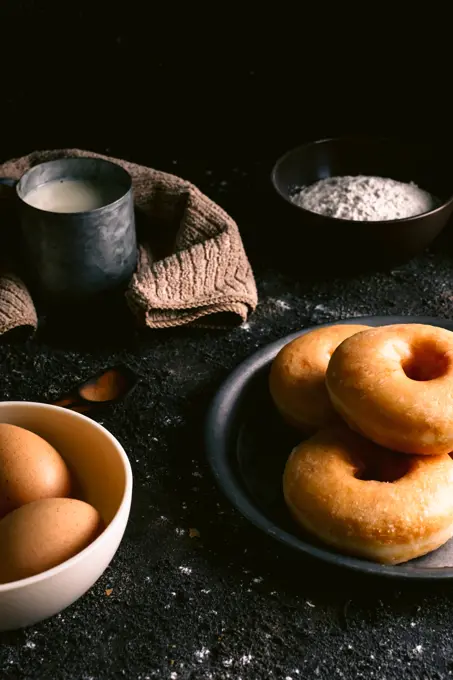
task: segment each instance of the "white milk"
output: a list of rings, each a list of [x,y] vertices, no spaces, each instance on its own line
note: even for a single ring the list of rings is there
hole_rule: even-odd
[[[32,206],[42,210],[61,213],[84,212],[99,208],[106,205],[119,198],[120,194],[117,187],[107,186],[90,180],[68,179],[54,180],[37,187],[29,192],[24,198],[25,202]]]

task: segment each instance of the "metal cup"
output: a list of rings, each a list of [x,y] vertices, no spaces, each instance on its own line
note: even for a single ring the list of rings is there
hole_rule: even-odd
[[[137,249],[132,184],[130,174],[117,164],[98,158],[64,158],[39,164],[26,171],[19,181],[0,178],[0,183],[15,186],[19,204],[21,237],[30,287],[44,301],[56,302],[72,300],[82,301],[114,290],[126,285],[135,270],[137,259]],[[69,179],[94,182],[108,189],[108,202],[94,209],[81,212],[56,212],[35,207],[26,202],[27,194],[50,181]]]

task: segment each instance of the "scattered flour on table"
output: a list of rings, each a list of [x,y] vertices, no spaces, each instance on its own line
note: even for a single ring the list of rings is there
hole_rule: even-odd
[[[250,654],[245,654],[240,658],[240,662],[242,665],[246,665],[250,664],[253,658],[254,657]]]
[[[302,189],[292,196],[291,200],[296,204],[309,211],[331,217],[359,221],[377,221],[399,219],[403,219],[429,211],[437,205],[436,199],[429,193],[421,189],[413,183],[404,183],[388,178],[365,176],[338,176],[324,179]]]
[[[200,663],[205,660],[206,660],[210,653],[210,650],[202,646],[201,650],[196,651],[194,654],[197,659],[198,662]]]
[[[275,304],[276,304],[276,306],[283,310],[290,310],[291,308],[291,307],[288,303],[283,300],[278,299]]]

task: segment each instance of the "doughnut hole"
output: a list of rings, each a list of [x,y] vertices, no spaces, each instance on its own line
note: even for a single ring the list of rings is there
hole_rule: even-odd
[[[441,350],[431,343],[426,343],[416,346],[410,349],[409,356],[404,359],[401,364],[404,372],[409,379],[416,381],[429,381],[444,376],[447,372],[450,362],[449,358],[445,352]]]
[[[383,451],[379,456],[374,457],[360,456],[360,460],[355,460],[356,470],[354,475],[356,479],[364,481],[375,481],[389,483],[395,482],[403,477],[410,471],[412,462],[407,455],[395,453],[388,453]]]

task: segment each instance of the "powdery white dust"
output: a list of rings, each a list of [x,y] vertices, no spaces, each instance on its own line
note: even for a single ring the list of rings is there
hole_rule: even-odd
[[[203,661],[209,656],[210,652],[210,650],[202,646],[201,650],[196,651],[194,654],[197,659],[197,661],[201,663]]]
[[[290,198],[293,202],[306,210],[331,217],[356,221],[377,221],[401,219],[408,218],[432,210],[437,204],[436,199],[429,193],[420,188],[414,183],[406,183],[387,178],[357,175],[359,176],[342,176],[323,179],[309,186],[304,187]]]

